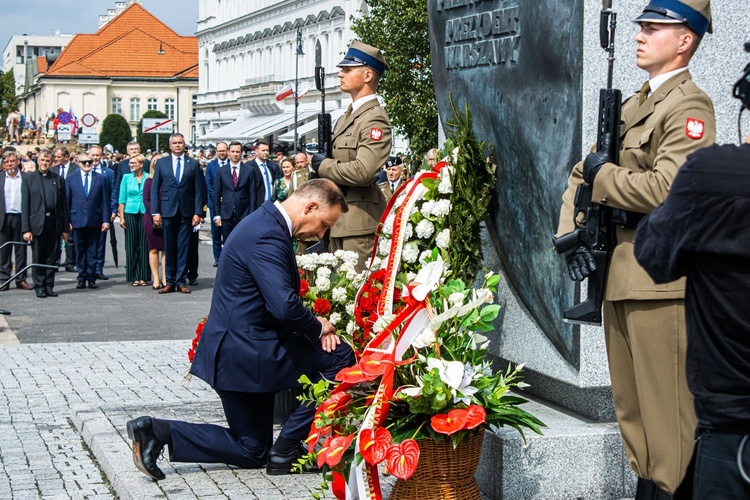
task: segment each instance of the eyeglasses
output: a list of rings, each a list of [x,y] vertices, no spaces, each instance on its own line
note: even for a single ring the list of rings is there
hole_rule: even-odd
[[[80,163],[83,164],[88,165],[93,163],[93,160],[80,160]]]

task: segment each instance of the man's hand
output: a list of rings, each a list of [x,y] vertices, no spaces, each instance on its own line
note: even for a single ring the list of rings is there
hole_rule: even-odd
[[[111,222],[113,222],[117,216],[118,214],[114,212],[111,214],[110,221]]]
[[[588,154],[585,159],[583,165],[583,179],[592,187],[596,176],[605,163],[613,163],[613,156],[611,150],[613,141],[610,134],[605,134],[602,140],[602,148],[598,151]]]
[[[192,226],[194,227],[201,223],[202,219],[199,215],[194,215],[192,219]]]
[[[216,227],[220,227],[222,226],[222,222],[220,218],[216,218],[215,220],[214,218],[214,223]]]
[[[109,228],[109,224],[107,223],[103,223],[102,225],[101,232],[106,232]]]
[[[581,243],[572,248],[568,252],[564,253],[568,267],[569,278],[574,281],[581,281],[590,275],[597,268],[596,263],[589,249]]]
[[[32,232],[28,231],[23,233],[23,237],[24,241],[30,242],[33,241],[33,236]]]
[[[311,162],[311,166],[317,175],[321,162],[327,158],[325,154],[321,153],[314,153]]]
[[[152,218],[152,220],[154,227],[159,228],[162,226],[162,219],[160,215],[153,215]]]
[[[325,352],[331,352],[335,350],[342,340],[335,334],[335,327],[325,318],[319,316],[317,319],[321,323],[323,330],[320,338],[322,347]]]

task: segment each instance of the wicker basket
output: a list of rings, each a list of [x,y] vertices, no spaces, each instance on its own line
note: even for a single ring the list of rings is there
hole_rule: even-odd
[[[474,476],[476,471],[481,453],[484,432],[483,428],[475,435],[471,436],[465,441],[460,443],[455,450],[450,443],[436,443],[431,439],[423,439],[418,441],[420,448],[420,456],[417,469],[414,475],[406,481],[397,480],[390,495],[390,500],[481,500],[481,495]]]

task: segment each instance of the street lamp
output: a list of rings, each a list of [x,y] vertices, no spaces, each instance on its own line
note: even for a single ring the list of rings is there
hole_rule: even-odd
[[[294,97],[294,110],[295,114],[294,118],[295,120],[294,128],[295,126],[294,141],[294,150],[296,154],[299,148],[298,141],[298,108],[299,104],[298,97],[298,76],[299,56],[304,54],[302,47],[302,32],[299,26],[296,33],[296,40],[297,44],[295,58],[295,74]]]

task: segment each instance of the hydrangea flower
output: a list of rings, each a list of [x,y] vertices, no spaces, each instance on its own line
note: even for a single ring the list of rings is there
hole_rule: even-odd
[[[418,238],[423,239],[427,239],[431,237],[434,233],[435,229],[434,225],[431,221],[427,219],[422,219],[424,220],[420,221],[416,228],[416,233]]]
[[[440,231],[436,237],[435,242],[438,248],[445,249],[449,248],[450,240],[450,228],[446,228]]]

